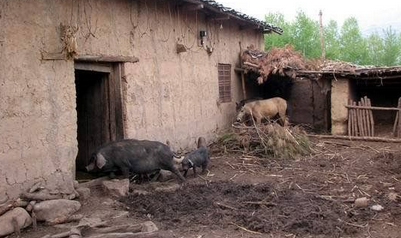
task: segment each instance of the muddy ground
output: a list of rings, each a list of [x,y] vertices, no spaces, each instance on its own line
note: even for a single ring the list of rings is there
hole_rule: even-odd
[[[176,184],[175,180],[163,183],[154,182],[131,185],[133,193],[118,202],[104,195],[100,189],[93,189],[91,198],[83,203],[82,213],[88,217],[99,217],[111,224],[134,223],[151,220],[170,237],[319,237],[400,237],[401,213],[401,145],[393,143],[356,142],[339,140],[313,140],[313,155],[292,159],[277,159],[253,157],[237,153],[212,149],[211,165],[208,173],[194,178],[192,172],[188,174],[188,182],[175,192],[165,192],[155,191],[155,187],[166,187]],[[23,233],[23,237],[41,237],[46,234],[52,234],[65,231],[74,223],[50,227],[40,225],[38,232],[28,229]],[[367,207],[355,207],[353,200],[362,197],[370,199]],[[369,207],[373,205],[380,205],[385,209],[376,212]]]

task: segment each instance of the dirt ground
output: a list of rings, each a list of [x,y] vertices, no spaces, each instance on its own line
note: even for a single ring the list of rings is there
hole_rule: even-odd
[[[112,224],[135,223],[151,220],[170,237],[302,237],[399,237],[401,212],[401,145],[396,143],[383,143],[337,140],[319,140],[313,139],[313,155],[292,159],[277,159],[253,157],[236,153],[218,151],[212,148],[211,166],[208,173],[194,178],[192,172],[188,172],[188,181],[178,190],[171,192],[154,191],[156,187],[166,187],[177,184],[176,180],[162,183],[158,182],[149,182],[131,185],[133,193],[119,201],[105,196],[100,189],[93,189],[91,198],[83,203],[82,213],[88,217],[98,217]],[[38,232],[31,229],[24,231],[23,237],[41,237],[46,234],[53,234],[64,231],[76,224],[70,223],[51,228],[40,224]],[[368,207],[356,207],[353,202],[355,198],[365,197],[369,199]],[[371,210],[371,205],[381,205],[384,209],[380,211]]]

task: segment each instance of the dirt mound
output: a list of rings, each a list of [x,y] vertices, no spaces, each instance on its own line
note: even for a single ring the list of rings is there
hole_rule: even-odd
[[[206,184],[189,184],[174,193],[165,193],[157,192],[146,195],[130,195],[122,201],[128,205],[133,216],[149,217],[161,223],[165,229],[183,228],[194,231],[200,226],[207,226],[213,228],[225,228],[230,225],[245,228],[249,230],[264,233],[279,231],[290,232],[296,234],[328,235],[333,238],[344,234],[354,234],[359,228],[348,225],[352,222],[359,222],[370,220],[375,213],[368,209],[348,210],[343,204],[333,201],[326,200],[312,194],[293,189],[281,190],[275,188],[269,184],[240,184],[228,182],[214,182]]]

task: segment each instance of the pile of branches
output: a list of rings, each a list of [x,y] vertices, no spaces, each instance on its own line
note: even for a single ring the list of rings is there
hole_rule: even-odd
[[[302,70],[306,68],[306,64],[304,58],[299,52],[295,51],[291,45],[287,45],[283,48],[278,48],[274,47],[267,53],[254,50],[252,46],[247,48],[243,53],[241,57],[245,71],[252,71],[256,72],[260,75],[257,80],[260,85],[267,80],[270,75],[276,75],[285,76],[295,79],[297,70]]]
[[[233,127],[230,131],[219,138],[217,145],[222,151],[239,152],[250,155],[261,157],[290,158],[294,158],[300,155],[306,155],[311,153],[310,142],[304,130],[300,126],[284,127],[281,126],[277,123],[271,122],[266,124],[250,126],[247,126],[243,124],[237,125],[233,125]]]

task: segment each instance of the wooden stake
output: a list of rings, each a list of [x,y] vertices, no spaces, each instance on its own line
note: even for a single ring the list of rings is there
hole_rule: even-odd
[[[351,121],[352,116],[351,113],[352,109],[348,108],[348,135],[351,136],[352,136],[351,125],[352,124]],[[349,100],[349,105],[351,104],[351,100]]]
[[[401,113],[400,115],[401,111],[400,109],[398,112],[399,116],[398,121],[398,130],[397,137],[401,137]],[[400,96],[398,103],[398,108],[401,109],[401,98]]]
[[[368,118],[368,109],[364,109],[366,110],[363,110],[363,114],[364,124],[366,131],[366,136],[371,136],[370,130],[370,126]],[[367,101],[366,103],[365,98],[361,98],[362,106],[367,106]]]
[[[358,130],[359,128],[358,129],[357,116],[357,111],[354,107],[353,109],[353,120],[354,132],[354,136],[358,136],[359,134]],[[352,105],[355,106],[356,104],[356,102],[352,102]]]
[[[371,125],[371,129],[372,137],[376,136],[375,135],[374,130],[374,124],[373,111],[371,110],[369,110],[370,118]],[[371,107],[371,102],[369,98],[367,98],[368,106]]]

